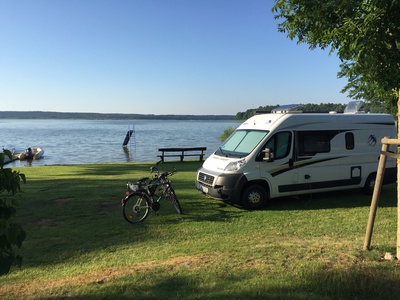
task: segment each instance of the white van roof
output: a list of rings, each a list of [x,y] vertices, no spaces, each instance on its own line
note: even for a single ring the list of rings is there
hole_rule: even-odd
[[[376,127],[385,126],[395,126],[395,121],[393,116],[389,114],[342,114],[338,113],[334,114],[326,113],[301,113],[297,114],[289,113],[268,113],[253,116],[240,125],[237,129],[269,130],[276,129],[279,127],[279,130],[315,130],[338,129],[349,130],[365,128],[367,126],[372,126]]]

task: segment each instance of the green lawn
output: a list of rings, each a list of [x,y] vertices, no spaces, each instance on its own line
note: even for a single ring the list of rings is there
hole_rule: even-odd
[[[129,163],[33,167],[17,168],[28,177],[20,201],[19,219],[28,234],[21,253],[24,258],[22,269],[13,268],[10,274],[0,277],[0,299],[244,299],[255,298],[278,299],[392,299],[400,294],[400,272],[397,261],[383,261],[384,252],[396,252],[397,208],[396,185],[384,186],[375,223],[371,251],[362,251],[371,199],[357,190],[279,199],[274,199],[264,211],[247,211],[238,206],[207,198],[197,192],[194,185],[196,171],[200,166],[200,161],[185,162],[167,162],[160,165],[160,170],[167,171],[175,167],[179,170],[171,179],[184,213],[179,216],[168,202],[163,203],[158,217],[153,213],[142,223],[133,225],[126,222],[122,216],[121,201],[125,194],[126,181],[148,176],[151,163]]]

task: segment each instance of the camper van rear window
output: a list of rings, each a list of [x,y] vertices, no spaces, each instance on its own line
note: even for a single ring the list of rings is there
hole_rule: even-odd
[[[253,151],[253,150],[265,137],[268,133],[268,131],[248,130],[236,130],[230,137],[220,148],[218,154],[226,155],[228,154],[236,156],[246,156]]]
[[[298,132],[299,152],[299,156],[310,156],[314,155],[318,153],[326,153],[330,152],[331,148],[331,141],[333,137],[337,135],[338,131],[308,131],[304,132]]]

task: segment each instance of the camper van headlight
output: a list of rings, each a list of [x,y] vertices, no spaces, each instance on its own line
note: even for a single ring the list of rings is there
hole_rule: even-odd
[[[236,171],[240,169],[246,164],[246,160],[244,159],[240,159],[242,160],[235,161],[230,163],[226,166],[225,171]]]

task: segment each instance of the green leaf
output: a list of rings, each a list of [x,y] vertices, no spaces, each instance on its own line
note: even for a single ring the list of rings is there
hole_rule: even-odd
[[[26,177],[18,171],[14,171],[10,168],[3,168],[5,156],[6,157],[12,158],[12,152],[3,148],[3,152],[0,155],[0,195],[0,221],[0,276],[8,273],[14,264],[21,266],[22,258],[20,255],[16,255],[14,249],[16,247],[21,248],[22,244],[26,237],[26,233],[20,224],[14,223],[13,222],[17,212],[18,202],[16,195],[20,190],[20,184],[21,180],[26,184]]]

